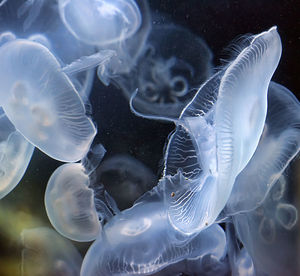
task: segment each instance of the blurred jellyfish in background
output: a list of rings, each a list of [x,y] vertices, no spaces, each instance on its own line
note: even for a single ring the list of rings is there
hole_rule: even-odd
[[[87,152],[96,133],[96,129],[90,118],[86,116],[84,105],[79,95],[70,80],[65,74],[61,72],[59,63],[49,50],[40,44],[32,41],[16,39],[1,46],[0,51],[1,61],[0,72],[2,77],[0,93],[1,98],[0,102],[7,116],[14,125],[30,142],[48,155],[57,160],[73,162],[82,159]],[[72,109],[67,109],[68,106],[72,106]]]
[[[45,227],[39,227],[41,228],[24,229],[21,233],[21,241],[24,248],[22,251],[21,274],[23,276],[37,276],[41,275],[48,276],[79,276],[82,261],[82,258],[78,251],[71,242],[65,239],[52,229]]]
[[[0,199],[7,195],[11,191],[12,191],[19,182],[23,176],[31,159],[34,150],[34,146],[25,139],[15,128],[9,120],[5,115],[1,107],[0,110]]]
[[[249,212],[237,214],[233,216],[233,221],[238,237],[249,253],[253,261],[255,272],[258,275],[297,275],[298,256],[295,255],[297,243],[296,242],[296,225],[298,218],[298,211],[292,204],[288,203],[286,188],[287,180],[283,174],[273,186],[263,204],[254,210]]]
[[[116,155],[103,161],[97,169],[96,171],[97,177],[97,182],[98,182],[104,185],[106,191],[113,197],[121,211],[132,206],[135,200],[136,200],[143,194],[148,191],[157,184],[157,178],[150,169],[146,167],[143,163],[136,159],[128,155]]]
[[[197,89],[205,80],[209,78],[212,72],[212,54],[209,48],[203,40],[184,28],[173,24],[168,24],[164,25],[154,25],[145,44],[143,51],[137,61],[137,64],[129,74],[125,74],[114,80],[129,100],[133,92],[138,88],[138,93],[133,102],[134,108],[143,114],[148,115],[159,115],[172,118],[178,118],[182,110],[185,106],[193,97]]]
[[[119,212],[113,200],[101,185],[95,185],[95,181],[93,173],[105,154],[105,150],[102,145],[97,145],[90,152],[91,157],[83,159],[81,163],[71,163],[65,164],[56,169],[49,179],[45,194],[45,206],[48,217],[53,226],[59,233],[68,238],[79,242],[95,240],[102,229],[101,223],[113,216],[112,210]],[[94,188],[91,188],[92,184]]]
[[[89,249],[84,259],[81,271],[81,275],[103,275],[150,275],[161,270],[169,265],[180,261],[187,258],[200,258],[207,255],[213,255],[218,260],[224,258],[226,253],[226,239],[224,231],[219,225],[215,224],[193,237],[188,237],[175,230],[170,223],[159,192],[154,189],[146,194],[136,202],[133,207],[125,210],[115,216],[103,226],[103,231]]]

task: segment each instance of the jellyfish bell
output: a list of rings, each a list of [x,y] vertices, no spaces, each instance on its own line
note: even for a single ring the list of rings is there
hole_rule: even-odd
[[[134,0],[112,0],[108,1],[104,0],[90,0],[86,1],[74,0],[69,1],[63,0],[58,1],[60,17],[70,32],[78,39],[90,45],[103,45],[123,40],[133,35],[139,27],[141,23],[141,14]]]
[[[47,48],[40,44],[32,41],[18,39],[5,44],[0,49],[0,54],[2,61],[0,68],[2,78],[2,84],[0,92],[1,104],[7,116],[17,129],[30,142],[51,157],[61,161],[72,162],[77,161],[83,158],[87,152],[96,133],[96,129],[90,118],[86,117],[84,105],[79,95],[68,77],[61,71],[61,67],[56,59]]]
[[[22,178],[27,168],[32,156],[34,150],[34,146],[30,143],[18,132],[5,115],[2,109],[0,107],[0,184],[0,199],[7,195],[8,193],[12,191]]]

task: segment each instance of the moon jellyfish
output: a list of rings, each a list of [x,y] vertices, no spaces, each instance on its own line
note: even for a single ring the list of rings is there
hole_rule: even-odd
[[[279,179],[273,186],[267,196],[262,205],[252,211],[238,214],[233,216],[233,220],[238,237],[246,248],[253,261],[255,272],[258,275],[297,275],[297,257],[295,254],[296,250],[296,223],[298,219],[298,212],[296,208],[287,201],[286,192],[282,192],[280,196],[277,190],[282,190],[282,186],[286,184],[285,176],[282,175]],[[249,180],[249,185],[253,183],[251,178]]]
[[[122,90],[127,98],[131,98],[133,92],[138,88],[138,93],[133,102],[133,106],[143,114],[148,115],[159,115],[174,118],[178,118],[182,110],[193,97],[196,91],[195,88],[205,81],[211,74],[212,64],[212,53],[204,41],[193,34],[188,30],[178,26],[171,24],[170,25],[154,26],[144,47],[144,50],[137,61],[137,66],[133,71],[115,80]]]
[[[97,195],[90,186],[93,185],[93,173],[96,167],[103,158],[105,151],[103,147],[100,145],[93,149],[93,157],[90,161],[87,157],[80,163],[71,163],[65,164],[56,169],[49,179],[45,194],[45,205],[48,217],[53,226],[59,233],[68,238],[77,241],[90,241],[96,239],[102,228],[100,217],[106,218],[105,216],[109,211],[103,201],[103,203],[96,199]],[[98,215],[97,208],[101,207],[104,210]],[[98,203],[103,205],[97,206]],[[110,213],[108,216],[112,216]]]
[[[46,36],[42,34],[33,34],[27,38],[29,39],[27,40],[30,40],[41,44],[50,50],[51,50],[51,46],[52,47],[50,42],[47,37],[48,36]]]
[[[133,35],[139,27],[141,23],[141,14],[134,0],[87,0],[89,1],[73,0],[69,1],[63,0],[58,0],[60,15],[64,23],[70,32],[78,39],[88,44],[95,45],[105,45],[123,40]]]
[[[103,184],[108,193],[112,196],[121,210],[128,208],[132,206],[134,201],[140,197],[144,193],[148,191],[157,183],[157,179],[153,172],[142,163],[136,159],[126,155],[116,155],[108,159],[107,159],[101,163],[97,170],[97,180],[102,184]]]
[[[0,199],[7,195],[11,191],[12,191],[22,178],[27,168],[32,156],[34,150],[34,146],[29,143],[14,127],[5,115],[2,109],[0,109],[0,184]]]
[[[41,228],[24,229],[21,234],[21,239],[23,247],[22,254],[21,270],[22,276],[54,275],[61,276],[75,276],[79,275],[81,265],[82,261],[82,257],[72,243],[66,239],[63,238],[52,229],[45,227],[39,227]]]
[[[14,33],[7,31],[8,32],[4,32],[0,34],[0,46],[8,42],[16,39],[16,37]]]
[[[191,234],[200,231],[214,222],[224,207],[229,197],[236,177],[247,164],[254,153],[262,133],[267,111],[267,91],[270,80],[278,64],[281,53],[281,42],[275,26],[269,30],[253,37],[249,44],[228,67],[216,74],[201,87],[191,102],[183,111],[177,123],[177,129],[171,138],[167,149],[165,175],[176,175],[175,180],[170,179],[164,187],[165,201],[171,223],[178,230],[187,234]],[[207,101],[202,103],[203,98]]]
[[[68,77],[62,72],[59,63],[49,50],[40,44],[31,41],[23,40],[15,40],[5,44],[0,49],[1,62],[0,73],[2,77],[0,94],[1,100],[1,104],[7,116],[17,129],[34,145],[51,157],[58,160],[70,162],[79,160],[83,158],[87,152],[96,133],[96,129],[90,118],[85,115],[85,109],[81,99]]]
[[[227,203],[224,213],[227,215],[231,215],[235,213],[247,211],[254,209],[261,204],[274,184],[288,165],[295,157],[299,153],[300,147],[300,104],[296,97],[286,88],[276,83],[271,82],[269,87],[268,98],[268,110],[264,130],[254,155],[244,170],[237,177],[230,197]],[[282,193],[283,189],[278,190],[278,197]],[[252,179],[250,186],[249,179]],[[246,198],[243,196],[247,194]]]
[[[224,248],[226,248],[226,241],[223,229],[217,225],[212,225],[193,238],[182,235],[172,228],[169,222],[164,206],[161,201],[157,199],[157,194],[152,190],[131,208],[123,211],[114,217],[103,227],[103,231],[89,249],[84,259],[81,271],[81,275],[89,276],[90,275],[124,275],[131,274],[148,275],[156,272],[171,264],[187,258],[193,258],[197,256],[203,256],[210,253],[216,254],[217,258],[221,258],[224,254]]]

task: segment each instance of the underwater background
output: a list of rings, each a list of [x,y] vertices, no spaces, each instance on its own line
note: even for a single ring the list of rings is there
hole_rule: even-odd
[[[184,0],[148,0],[153,15],[152,26],[157,26],[172,22],[187,29],[204,40],[213,53],[213,66],[217,68],[222,65],[219,59],[230,60],[232,56],[229,48],[225,50],[226,46],[231,44],[239,36],[246,34],[256,34],[268,29],[276,24],[283,44],[282,58],[272,79],[290,89],[300,100],[300,64],[300,19],[299,12],[300,4],[298,0]],[[104,161],[116,155],[125,155],[130,156],[138,160],[151,170],[154,176],[149,173],[149,178],[153,177],[146,186],[150,189],[161,175],[163,167],[163,159],[164,149],[169,133],[175,128],[173,124],[139,118],[130,111],[128,101],[120,90],[111,85],[106,87],[95,77],[90,100],[92,107],[92,116],[97,125],[98,131],[95,141],[103,144],[107,152]],[[0,201],[0,276],[21,275],[21,256],[23,247],[20,238],[20,234],[23,229],[43,226],[52,227],[46,215],[44,204],[44,196],[47,183],[52,173],[61,163],[50,158],[35,148],[31,162],[21,182],[12,192]],[[300,205],[300,160],[292,162],[290,170],[291,185],[288,192],[289,200],[294,203],[299,211]],[[91,243],[73,243],[83,256]],[[4,5],[0,10],[0,24],[2,32],[7,11]],[[109,187],[110,183],[118,182],[115,176],[108,174],[105,178],[105,186]],[[298,249],[295,254],[300,261],[300,233],[298,230]],[[141,183],[129,174],[130,181]],[[180,51],[189,51],[189,49],[180,49]]]

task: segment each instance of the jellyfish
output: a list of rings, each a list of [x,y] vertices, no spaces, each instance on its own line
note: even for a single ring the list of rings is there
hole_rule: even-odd
[[[145,45],[144,50],[137,61],[137,65],[132,71],[114,80],[121,89],[127,98],[130,99],[134,90],[138,89],[137,95],[133,100],[133,106],[143,115],[163,116],[177,119],[183,109],[194,96],[198,87],[211,76],[212,70],[212,52],[203,40],[184,28],[173,24],[153,26]]]
[[[7,195],[8,193],[12,191],[22,178],[28,166],[32,156],[34,150],[34,146],[30,143],[18,132],[5,115],[2,109],[0,107],[0,184],[0,199]]]
[[[296,225],[298,218],[298,211],[287,196],[287,184],[289,181],[284,173],[273,185],[262,204],[255,209],[248,212],[240,213],[233,216],[233,221],[237,236],[244,246],[253,261],[254,268],[256,275],[297,275],[297,266],[298,260],[295,254],[297,242]],[[249,179],[251,185],[253,179]]]
[[[89,276],[90,275],[124,275],[131,274],[148,275],[158,272],[167,266],[187,258],[193,258],[210,254],[214,254],[218,259],[223,257],[226,246],[226,242],[224,230],[219,225],[215,224],[204,230],[196,236],[190,237],[181,234],[174,229],[169,222],[165,208],[160,195],[155,189],[143,196],[137,201],[133,207],[125,210],[115,216],[104,225],[102,232],[91,246],[85,256],[81,270],[81,275]]]
[[[68,30],[79,40],[91,45],[105,45],[123,40],[133,35],[141,25],[141,14],[134,0],[90,0],[83,2],[79,0],[70,0],[72,1],[58,0],[59,10],[59,14]]]
[[[96,172],[98,181],[103,184],[106,190],[114,199],[121,210],[131,207],[135,201],[144,193],[150,190],[157,183],[157,179],[153,172],[142,163],[138,160],[130,156],[126,155],[116,155],[112,157],[103,161],[98,168]]]
[[[271,81],[269,88],[268,97],[268,110],[264,129],[257,148],[252,158],[245,168],[237,177],[231,194],[224,210],[224,214],[228,216],[238,213],[256,209],[263,202],[273,185],[290,163],[297,155],[300,149],[300,104],[296,97],[288,89],[281,85]],[[278,189],[279,196],[285,190]],[[252,179],[251,186],[248,179]],[[249,195],[245,199],[245,194]]]
[[[108,206],[114,207],[116,204],[110,205],[113,201],[103,189],[103,201],[99,194],[100,186],[97,191],[92,188],[94,184],[93,172],[103,158],[105,151],[102,145],[97,145],[91,149],[92,156],[84,158],[80,163],[67,163],[57,168],[51,176],[48,182],[45,194],[45,206],[48,217],[54,228],[61,234],[69,239],[82,242],[95,240],[102,228],[101,220],[103,221],[113,215]],[[108,201],[107,205],[104,204]]]
[[[62,161],[70,162],[74,162],[82,159],[86,154],[96,133],[96,129],[90,118],[86,117],[84,105],[78,93],[68,77],[63,73],[57,60],[46,47],[38,43],[31,41],[18,39],[2,45],[0,49],[0,55],[2,59],[0,70],[2,77],[0,95],[0,104],[3,108],[7,116],[19,132],[30,142],[52,158]]]
[[[190,234],[200,231],[214,222],[226,204],[229,197],[236,177],[245,167],[253,155],[263,131],[267,109],[267,93],[270,80],[278,64],[281,53],[281,41],[275,26],[267,31],[252,37],[247,47],[225,68],[217,73],[204,84],[183,111],[179,120],[175,120],[177,127],[176,131],[171,137],[166,151],[164,175],[173,175],[177,177],[165,183],[164,192],[169,219],[174,227],[183,233]]]
[[[54,275],[63,276],[74,276],[79,275],[82,261],[81,255],[71,242],[61,236],[52,229],[47,227],[38,227],[40,228],[24,229],[21,234],[21,240],[24,248],[22,251],[21,270],[22,276]]]

